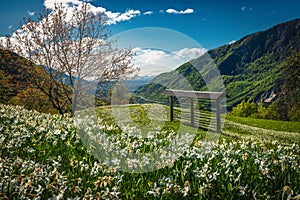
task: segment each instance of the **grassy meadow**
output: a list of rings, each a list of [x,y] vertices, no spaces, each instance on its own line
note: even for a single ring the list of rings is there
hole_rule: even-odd
[[[129,108],[130,115],[136,126],[129,126],[126,121],[118,124],[111,115],[109,107],[101,107],[97,110],[102,131],[108,134],[110,138],[110,144],[127,152],[145,153],[168,144],[170,139],[176,136],[178,129],[188,132],[195,131],[196,136],[189,148],[182,149],[182,154],[178,159],[170,160],[165,163],[156,163],[157,170],[143,173],[125,172],[97,160],[83,144],[73,119],[67,115],[49,115],[27,110],[22,107],[4,105],[0,105],[0,198],[7,199],[200,199],[299,199],[300,191],[300,123],[263,120],[228,116],[221,134],[217,141],[204,141],[211,133],[174,122],[161,122],[166,119],[148,115],[146,107],[135,105]],[[138,137],[144,132],[143,127],[148,127],[147,137]],[[134,161],[128,159],[127,163],[129,167],[136,168]],[[158,108],[160,112],[164,112],[162,108]]]

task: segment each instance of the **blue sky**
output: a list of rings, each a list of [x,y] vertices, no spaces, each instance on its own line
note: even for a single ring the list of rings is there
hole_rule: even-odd
[[[189,60],[197,57],[202,54],[207,50],[221,46],[237,40],[249,34],[259,31],[265,30],[277,24],[285,22],[296,18],[300,18],[300,0],[205,0],[98,0],[85,0],[92,5],[94,11],[104,13],[108,16],[110,25],[109,26],[114,36],[121,38],[118,42],[123,45],[128,45],[134,49],[137,55],[135,64],[141,66],[145,69],[144,74],[150,74],[151,70],[157,74],[162,72],[169,71]],[[42,9],[53,7],[54,2],[58,1],[64,3],[69,6],[76,6],[81,4],[82,0],[1,0],[0,13],[0,37],[10,34],[17,29],[20,22],[23,17],[33,16]],[[157,66],[155,70],[153,66]]]
[[[229,1],[221,0],[162,0],[158,1],[148,0],[93,0],[89,2],[95,6],[104,8],[108,11],[124,13],[130,9],[140,11],[140,14],[126,21],[119,22],[110,26],[114,34],[135,28],[148,27],[160,27],[175,30],[187,35],[195,40],[205,48],[210,49],[226,44],[233,40],[237,40],[246,35],[254,32],[266,29],[276,24],[300,17],[300,1],[296,0],[233,0]],[[30,13],[37,12],[44,7],[44,0],[2,0],[0,10],[0,37],[12,32],[10,27],[17,28],[23,16],[28,17]],[[169,9],[173,9],[179,11],[183,11],[191,8],[194,12],[187,14],[172,14],[165,12]],[[143,14],[149,10],[154,13],[146,15]]]

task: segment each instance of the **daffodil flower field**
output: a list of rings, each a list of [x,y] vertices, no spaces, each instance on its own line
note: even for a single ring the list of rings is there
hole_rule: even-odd
[[[300,133],[291,133],[291,140],[280,140],[280,131],[266,131],[266,139],[262,140],[264,132],[257,128],[249,129],[249,126],[240,126],[236,123],[231,122],[225,125],[224,133],[217,142],[206,143],[206,148],[210,150],[203,153],[203,143],[200,136],[195,138],[192,144],[179,158],[168,165],[157,170],[145,173],[124,172],[103,163],[94,158],[82,143],[73,119],[67,115],[57,115],[43,114],[16,106],[0,105],[0,198],[7,199],[300,199],[300,145],[298,140],[292,138],[300,138]],[[136,142],[129,134],[125,134],[129,139],[122,138],[122,141],[114,140],[116,146],[121,143],[124,148],[135,149],[140,145],[144,145],[140,141]],[[117,127],[111,124],[103,123],[103,130],[107,130],[112,134],[122,134]],[[163,132],[158,132],[160,142],[163,143],[164,138],[160,134],[173,135],[172,130],[164,129]],[[238,129],[242,131],[233,132]],[[128,145],[123,143],[128,141]]]

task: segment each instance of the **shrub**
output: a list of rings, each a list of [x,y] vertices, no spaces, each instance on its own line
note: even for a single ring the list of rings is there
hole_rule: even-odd
[[[244,100],[239,104],[235,107],[233,109],[231,113],[233,115],[241,117],[249,117],[249,116],[254,114],[258,112],[257,111],[256,105],[252,99],[249,99],[246,103]]]
[[[231,113],[232,115],[242,117],[246,117],[259,118],[266,119],[279,120],[278,102],[274,102],[272,103],[267,107],[264,106],[262,102],[258,103],[257,107],[256,105],[252,99],[249,99],[246,103],[243,99],[243,101],[235,107],[233,109]],[[300,118],[300,111],[297,115],[297,112],[293,112],[292,115],[296,117],[294,118]]]

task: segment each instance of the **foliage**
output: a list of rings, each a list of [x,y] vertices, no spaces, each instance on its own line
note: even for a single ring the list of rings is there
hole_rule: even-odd
[[[121,172],[100,162],[90,155],[83,145],[80,139],[72,118],[66,115],[59,115],[41,114],[34,111],[28,111],[20,107],[9,106],[0,104],[0,197],[7,199],[94,199],[240,199],[281,199],[282,196],[286,197],[288,191],[293,191],[293,197],[300,193],[300,148],[299,143],[286,143],[270,140],[261,141],[256,139],[261,133],[245,127],[254,137],[245,139],[236,139],[228,137],[217,142],[206,143],[197,137],[190,148],[187,148],[179,159],[173,161],[162,169],[146,173],[131,173]],[[119,128],[104,120],[102,124],[103,130],[115,137],[113,145],[126,144],[123,148],[127,150],[141,150],[145,147],[136,142],[139,138],[129,136],[137,131],[136,127],[129,128],[120,135]],[[166,129],[159,133],[172,134],[174,123],[169,130]],[[236,129],[228,129],[224,130],[233,133]],[[278,134],[275,130],[269,134]],[[155,141],[164,141],[163,137]],[[244,135],[237,133],[238,137]]]
[[[256,113],[257,112],[256,105],[252,99],[249,99],[249,100],[245,102],[244,100],[239,104],[235,107],[233,109],[231,113],[233,115],[241,117],[249,117],[251,115]]]
[[[278,102],[273,102],[267,107],[264,106],[262,102],[261,102],[256,105],[252,99],[249,99],[249,100],[245,102],[244,100],[239,104],[233,108],[233,109],[230,113],[230,115],[241,117],[251,117],[265,119],[279,120],[279,113],[278,106]]]
[[[264,105],[260,102],[258,105],[258,117],[264,119],[279,120],[280,116],[279,117],[278,102],[274,102],[270,104],[267,108],[263,106]]]

